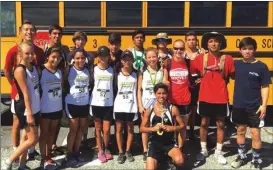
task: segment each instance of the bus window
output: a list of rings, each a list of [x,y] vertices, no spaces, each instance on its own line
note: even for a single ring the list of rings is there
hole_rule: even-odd
[[[4,36],[15,36],[16,32],[15,22],[15,2],[2,1],[1,4],[1,35]]]
[[[89,1],[91,2],[86,1],[80,2],[82,1],[77,2],[67,1],[68,2],[64,2],[65,12],[65,26],[100,26],[101,24],[101,9],[100,11],[101,6],[101,2],[97,1]]]
[[[268,16],[268,2],[255,1],[251,2],[243,2],[236,1],[232,2],[232,26],[267,26]]]
[[[115,2],[107,1],[106,3],[107,9],[106,16],[107,14],[107,19],[106,25],[109,26],[114,26],[118,27],[127,26],[139,26],[139,28],[142,24],[142,2],[137,1],[129,2]]]
[[[184,2],[173,2],[153,1],[149,1],[148,4],[148,26],[183,26],[184,24]]]
[[[32,1],[34,2],[29,1],[27,2],[22,2],[22,11],[23,15],[22,20],[27,19],[31,21],[34,25],[39,26],[48,26],[52,24],[58,24],[59,22],[59,13],[58,7],[59,9],[59,3],[57,2],[46,2]]]
[[[226,2],[201,2],[193,1],[191,2],[190,3],[190,26],[225,26],[226,18]]]

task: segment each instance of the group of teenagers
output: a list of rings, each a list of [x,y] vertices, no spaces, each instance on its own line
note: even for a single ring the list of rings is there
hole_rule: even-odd
[[[64,163],[66,167],[72,167],[85,160],[80,150],[82,140],[87,138],[88,122],[89,115],[93,116],[95,127],[95,134],[98,151],[98,159],[103,163],[113,159],[109,146],[111,123],[115,120],[115,131],[118,153],[117,163],[134,162],[134,157],[131,151],[134,135],[134,124],[139,118],[143,150],[143,160],[146,164],[146,169],[156,169],[159,161],[164,155],[168,155],[178,170],[184,163],[183,147],[187,136],[191,139],[195,138],[194,131],[195,113],[201,115],[200,136],[201,151],[196,156],[196,161],[202,161],[208,156],[207,141],[207,135],[211,117],[216,120],[217,130],[217,142],[214,157],[219,164],[227,164],[226,159],[223,155],[222,150],[224,139],[225,120],[228,116],[237,127],[238,158],[231,163],[232,168],[238,168],[247,163],[245,135],[249,126],[252,139],[252,158],[251,165],[257,168],[261,168],[261,161],[260,152],[262,147],[260,129],[264,124],[271,77],[267,65],[254,58],[257,47],[256,41],[250,37],[243,38],[238,46],[243,59],[233,61],[232,56],[220,52],[227,47],[226,39],[223,34],[216,32],[205,33],[202,37],[201,48],[197,47],[197,36],[193,31],[186,33],[185,40],[179,39],[174,41],[165,33],[158,33],[152,41],[156,48],[151,47],[144,49],[145,33],[140,29],[132,33],[132,41],[134,46],[122,51],[121,46],[121,36],[118,32],[110,34],[108,38],[108,46],[100,46],[95,54],[83,50],[88,38],[84,32],[76,32],[73,36],[74,48],[69,48],[61,43],[63,31],[59,25],[50,25],[49,30],[49,43],[42,48],[32,44],[36,33],[36,27],[29,21],[25,21],[20,28],[22,42],[10,49],[7,55],[5,67],[5,74],[12,87],[11,97],[12,101],[11,108],[13,114],[12,143],[14,151],[10,157],[4,161],[4,169],[10,169],[19,162],[19,169],[31,169],[26,165],[27,155],[29,160],[36,159],[41,161],[41,168],[47,169],[58,166],[52,159],[52,152],[57,151],[56,142],[60,127],[60,122],[64,112],[69,119],[69,132],[67,136],[67,154]],[[229,104],[229,98],[227,86],[230,78],[235,80],[232,112],[230,117]],[[34,148],[39,141],[40,155]],[[125,142],[123,133],[125,129],[127,134]],[[191,128],[187,135],[187,127],[188,123]],[[20,129],[23,129],[20,140]],[[172,44],[173,48],[166,48]]]

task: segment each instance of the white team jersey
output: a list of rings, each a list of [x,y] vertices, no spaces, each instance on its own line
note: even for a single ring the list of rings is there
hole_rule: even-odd
[[[29,92],[30,98],[30,100],[32,112],[34,114],[38,113],[40,110],[40,97],[39,82],[39,78],[37,70],[35,66],[33,66],[33,70],[32,72],[26,68],[27,82],[27,87]],[[26,117],[27,113],[27,109],[26,108],[24,114]]]
[[[95,106],[113,106],[113,88],[114,72],[113,68],[110,66],[106,69],[103,70],[101,69],[97,66],[95,66],[94,69],[94,87],[92,92],[90,101],[90,105]]]
[[[160,69],[156,72],[150,74],[149,70],[147,69],[143,72],[142,79],[142,104],[144,108],[148,108],[154,103],[155,99],[154,93],[153,91],[154,85],[158,83],[162,83],[163,81],[163,71]]]
[[[62,110],[62,74],[60,69],[59,69],[54,73],[50,72],[47,68],[44,68],[42,71],[40,81],[42,91],[41,104],[41,113],[49,113],[56,112]]]
[[[72,66],[69,71],[68,78],[69,85],[70,87],[69,92],[66,97],[64,101],[68,104],[79,105],[85,105],[89,104],[89,97],[90,97],[89,93],[90,79],[90,75],[88,70],[85,66],[83,70],[78,70],[73,66]]]
[[[118,89],[117,95],[115,99],[114,106],[114,112],[136,113],[137,113],[137,99],[136,95],[137,81],[137,74],[134,72],[130,73],[132,74],[128,76],[126,76],[121,72],[120,72],[117,77]]]

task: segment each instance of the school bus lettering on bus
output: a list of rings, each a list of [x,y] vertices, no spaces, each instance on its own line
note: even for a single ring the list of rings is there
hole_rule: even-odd
[[[93,39],[93,48],[97,48],[97,39]]]
[[[239,48],[240,39],[237,39],[236,42],[236,48]]]
[[[258,48],[259,48],[259,44],[261,45],[260,47],[262,47],[264,49],[269,49],[267,50],[271,49],[272,51],[273,45],[273,39],[269,38],[260,39],[258,38],[253,38],[256,40]],[[241,40],[242,39],[236,39],[236,48],[239,48],[239,44]]]
[[[262,48],[273,48],[273,39],[263,39],[262,42]]]

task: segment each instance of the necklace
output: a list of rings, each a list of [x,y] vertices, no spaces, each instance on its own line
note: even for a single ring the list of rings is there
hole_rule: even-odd
[[[155,107],[157,111],[161,114],[161,118],[163,114],[167,111],[167,107],[163,104],[158,104],[158,102],[156,102],[156,106],[158,107]]]

